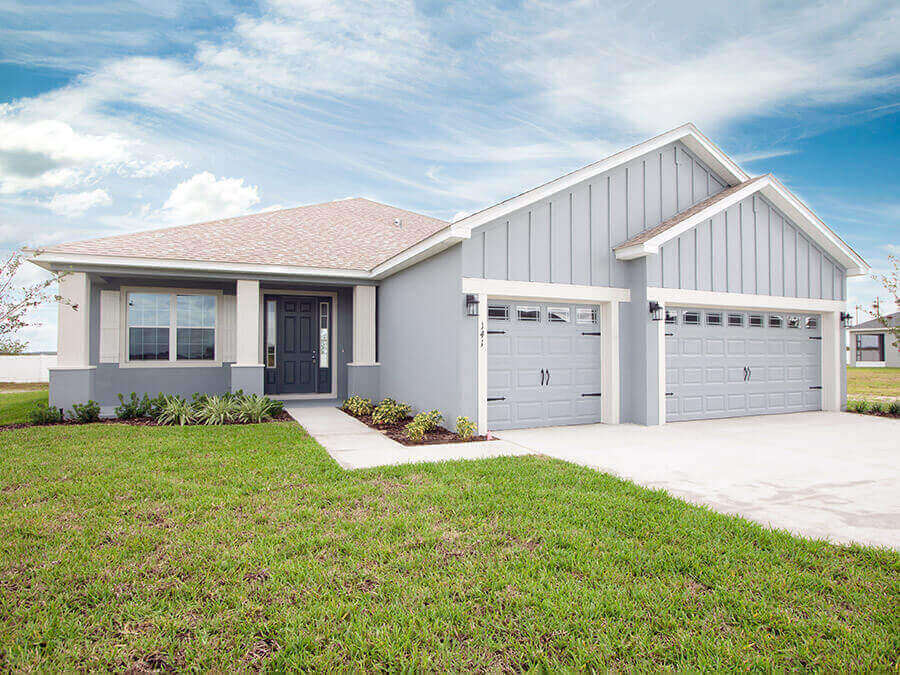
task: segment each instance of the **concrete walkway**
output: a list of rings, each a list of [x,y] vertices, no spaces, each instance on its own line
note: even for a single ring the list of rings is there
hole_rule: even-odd
[[[661,488],[673,495],[723,513],[741,515],[767,526],[786,529],[797,534],[844,543],[856,542],[900,549],[900,420],[847,413],[814,412],[674,423],[658,427],[589,425],[500,432],[501,437],[540,453],[607,472],[651,488]]]
[[[337,409],[338,402],[334,400],[318,401],[285,401],[285,410],[316,439],[342,468],[350,470],[397,464],[485,458],[489,457],[530,454],[529,450],[513,443],[498,440],[494,441],[408,446],[400,444],[343,412]]]

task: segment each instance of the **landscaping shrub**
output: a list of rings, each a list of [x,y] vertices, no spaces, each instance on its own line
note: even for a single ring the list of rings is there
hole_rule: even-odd
[[[199,422],[205,425],[221,425],[233,421],[237,413],[240,404],[239,399],[234,396],[227,396],[210,395],[203,396],[200,403],[194,405],[196,418]]]
[[[61,409],[49,406],[46,402],[37,402],[28,413],[28,417],[29,423],[36,425],[43,425],[63,422],[63,413]]]
[[[258,423],[270,419],[273,414],[273,408],[277,407],[276,402],[266,397],[253,394],[241,397],[235,400],[235,412],[234,419],[243,423]]]
[[[846,406],[847,412],[858,412],[858,405],[859,401],[855,400],[848,400]]]
[[[430,410],[432,411],[420,413],[416,415],[416,419],[421,419],[427,431],[432,431],[438,428],[443,422],[443,415],[437,410]]]
[[[894,400],[889,403],[888,409],[888,413],[895,416],[900,416],[900,400]]]
[[[475,435],[477,428],[476,424],[467,417],[461,416],[456,419],[456,432],[462,439],[467,440]]]
[[[181,426],[192,424],[195,420],[195,412],[192,405],[179,396],[165,396],[159,413],[156,419],[157,423],[161,425],[173,425],[177,424]]]
[[[122,393],[118,394],[120,405],[116,407],[115,412],[118,419],[122,420],[126,420],[145,417],[149,416],[153,407],[153,403],[147,393],[140,399],[135,392],[131,392],[130,398],[126,401]]]
[[[421,442],[424,438],[427,430],[425,421],[419,419],[419,414],[416,418],[405,426],[405,435],[410,441],[417,442]]]
[[[861,413],[867,413],[871,411],[871,405],[869,401],[863,400],[858,400],[856,407],[856,412]]]
[[[357,416],[367,416],[372,414],[374,407],[370,399],[355,395],[351,396],[343,403],[342,408],[346,411]]]
[[[411,409],[409,405],[398,402],[390,398],[386,398],[374,408],[372,415],[372,421],[377,424],[395,424],[408,415]]]
[[[85,404],[73,404],[72,408],[70,412],[70,417],[78,423],[90,423],[99,421],[100,417],[100,407],[98,403],[92,400],[88,400]]]

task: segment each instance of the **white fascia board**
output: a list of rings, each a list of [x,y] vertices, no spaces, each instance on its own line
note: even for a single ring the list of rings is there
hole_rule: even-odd
[[[219,272],[300,276],[335,277],[362,279],[371,279],[371,273],[365,270],[342,269],[245,263],[215,262],[99,255],[60,252],[38,251],[34,249],[27,251],[35,255],[28,260],[48,270],[56,267],[72,265],[91,265],[154,270]]]
[[[377,266],[370,272],[370,278],[379,280],[413,265],[446,249],[470,237],[470,232],[453,226],[449,226],[421,241]]]
[[[707,165],[727,178],[730,184],[737,184],[749,180],[750,176],[700,133],[693,124],[688,123],[644,142],[624,150],[600,161],[582,168],[528,191],[453,222],[453,228],[464,228],[469,231],[479,226],[564,190],[579,183],[676,141],[681,141]]]
[[[630,290],[626,288],[591,286],[567,284],[538,282],[510,281],[504,280],[462,277],[462,293],[485,295],[491,298],[543,301],[565,301],[590,303],[623,302],[630,302]]]
[[[882,327],[871,327],[869,328],[852,328],[846,329],[852,333],[873,333],[888,332],[892,330],[892,328]]]
[[[660,246],[686,232],[755,193],[759,192],[796,224],[818,245],[847,269],[847,276],[858,276],[868,273],[869,267],[867,263],[804,205],[773,176],[768,175],[740,190],[696,213],[677,224],[642,243],[616,250],[616,258],[620,260],[630,260],[649,254],[658,253]]]
[[[616,258],[620,260],[631,260],[649,254],[658,253],[660,246],[698,225],[760,190],[760,186],[766,184],[767,178],[761,180],[733,193],[727,197],[714,203],[677,224],[642,243],[615,250]]]
[[[769,310],[773,311],[818,312],[838,312],[845,311],[847,301],[748,294],[648,287],[647,292],[648,300],[652,300],[667,306],[678,306]]]

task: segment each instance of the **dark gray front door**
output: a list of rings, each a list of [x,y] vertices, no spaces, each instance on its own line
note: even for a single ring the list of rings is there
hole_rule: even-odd
[[[277,360],[277,381],[279,393],[313,393],[317,391],[318,371],[318,345],[317,316],[318,305],[316,297],[294,296],[281,296],[279,300]]]
[[[673,308],[667,312],[666,337],[666,421],[676,421],[821,410],[821,333],[819,316],[787,312],[750,312],[742,310],[687,308]]]
[[[488,320],[488,426],[490,430],[593,423],[600,422],[601,404],[601,342],[599,332],[599,310],[596,306],[561,303],[544,303],[490,300]]]

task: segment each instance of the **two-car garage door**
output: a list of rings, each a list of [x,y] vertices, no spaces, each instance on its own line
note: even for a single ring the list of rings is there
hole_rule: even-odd
[[[599,308],[595,306],[560,303],[544,303],[491,300],[488,309],[488,425],[491,430],[593,423],[601,420],[601,348]]]
[[[756,312],[722,309],[675,308],[666,310],[666,420],[675,421],[821,410],[821,341],[820,316],[807,314]]]

